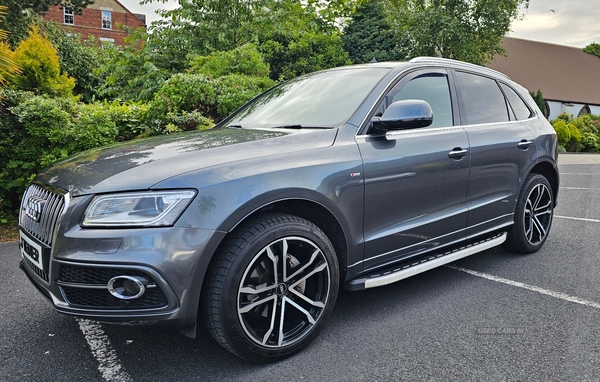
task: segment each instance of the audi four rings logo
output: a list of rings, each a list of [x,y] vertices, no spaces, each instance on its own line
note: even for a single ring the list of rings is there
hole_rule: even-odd
[[[28,199],[25,211],[26,215],[30,218],[36,222],[39,222],[46,200],[40,197],[36,196],[32,196]]]

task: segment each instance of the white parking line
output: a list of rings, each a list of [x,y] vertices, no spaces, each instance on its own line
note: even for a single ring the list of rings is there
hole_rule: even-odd
[[[568,173],[560,172],[561,177],[563,175],[599,175],[600,173]]]
[[[600,309],[600,304],[598,303],[586,300],[559,292],[548,290],[535,286],[495,276],[485,273],[479,272],[464,268],[451,265],[446,265],[445,267],[470,274],[479,277],[489,280],[513,286],[532,291],[570,302],[579,304],[598,309]]]
[[[581,221],[592,222],[600,223],[600,220],[594,219],[583,218],[569,217],[557,215],[554,215],[554,218],[559,218],[564,219]]]
[[[112,347],[108,338],[99,324],[83,319],[77,319],[80,328],[91,350],[93,355],[99,363],[98,368],[104,380],[112,382],[130,382],[134,380],[130,376],[124,369],[119,360],[115,351]]]
[[[599,188],[590,188],[572,187],[560,187],[561,190],[592,190],[596,190]]]

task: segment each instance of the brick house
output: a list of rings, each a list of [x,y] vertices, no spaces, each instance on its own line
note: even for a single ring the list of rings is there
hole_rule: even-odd
[[[141,27],[145,27],[145,15],[138,14],[134,14],[127,9],[117,0],[95,0],[95,2],[84,9],[82,15],[75,14],[73,10],[65,7],[57,6],[52,6],[42,17],[47,20],[55,21],[63,25],[63,28],[68,29],[81,34],[86,37],[90,35],[96,36],[100,41],[113,43],[117,45],[124,45],[124,39],[128,34],[118,26],[125,25],[135,29]]]

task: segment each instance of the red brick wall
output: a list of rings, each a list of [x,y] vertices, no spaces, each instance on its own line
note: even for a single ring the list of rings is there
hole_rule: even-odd
[[[82,15],[74,14],[74,25],[63,24],[64,20],[63,8],[58,6],[52,6],[43,17],[44,19],[58,22],[68,29],[72,29],[73,31],[81,34],[85,37],[92,34],[98,38],[107,38],[114,39],[115,45],[124,45],[124,39],[127,35],[126,32],[118,28],[118,25],[126,25],[132,28],[144,27],[144,24],[140,21],[131,13],[115,12],[111,12],[112,26],[112,30],[102,29],[102,11],[97,9],[84,9]]]

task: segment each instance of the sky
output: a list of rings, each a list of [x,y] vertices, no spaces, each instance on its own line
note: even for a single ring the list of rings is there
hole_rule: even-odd
[[[530,0],[529,8],[524,13],[523,19],[513,22],[509,36],[519,38],[583,48],[593,42],[600,43],[600,0]],[[169,9],[177,8],[177,1],[171,0],[164,4],[156,2],[151,4],[139,5],[139,0],[118,0],[133,13],[141,13],[146,15],[148,26],[153,21],[161,18],[153,12],[158,8]]]

